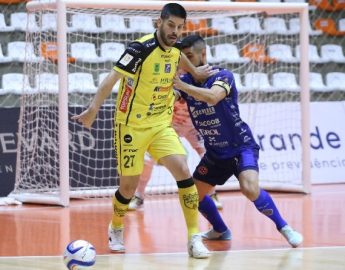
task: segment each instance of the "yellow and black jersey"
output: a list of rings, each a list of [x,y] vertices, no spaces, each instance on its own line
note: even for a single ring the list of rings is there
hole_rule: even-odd
[[[114,70],[126,76],[121,81],[116,107],[116,122],[130,126],[146,128],[171,123],[172,117],[174,100],[173,79],[176,73],[181,53],[180,48],[180,42],[170,49],[166,50],[160,46],[155,33],[147,35],[129,44],[125,51],[116,64]]]

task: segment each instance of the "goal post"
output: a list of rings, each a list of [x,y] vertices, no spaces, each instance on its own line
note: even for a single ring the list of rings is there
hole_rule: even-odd
[[[107,59],[102,46],[107,43],[125,45],[145,34],[145,30],[131,29],[133,17],[151,18],[152,27],[166,1],[143,1],[83,0],[59,0],[55,1],[34,1],[27,3],[27,12],[34,15],[40,27],[39,31],[27,31],[26,41],[33,44],[35,48],[34,53],[42,57],[38,63],[33,64],[28,53],[24,70],[34,86],[34,91],[23,90],[18,140],[18,149],[15,190],[9,195],[23,202],[45,203],[68,206],[70,198],[99,197],[112,195],[118,183],[112,139],[112,116],[117,95],[116,88],[102,107],[95,124],[90,131],[85,130],[77,123],[70,119],[71,115],[79,113],[85,109],[92,98],[101,79],[101,75],[109,71],[117,59]],[[243,89],[239,89],[239,100],[244,112],[242,116],[258,135],[267,126],[274,129],[277,120],[277,129],[284,129],[284,135],[271,135],[271,143],[277,138],[281,138],[291,129],[290,141],[297,144],[295,138],[299,137],[302,143],[291,151],[276,153],[268,158],[267,164],[283,155],[291,155],[291,160],[296,160],[298,172],[290,177],[288,169],[278,173],[262,173],[261,186],[268,189],[302,192],[310,192],[310,145],[309,122],[309,63],[308,59],[309,29],[308,5],[299,3],[213,2],[185,1],[179,3],[185,7],[188,13],[188,21],[207,20],[207,28],[212,27],[213,19],[230,18],[237,22],[234,27],[238,30],[241,17],[249,17],[257,19],[262,23],[264,19],[271,16],[281,18],[287,21],[292,18],[300,18],[300,32],[292,34],[238,31],[232,33],[217,29],[216,34],[206,34],[205,39],[214,57],[213,64],[228,68],[238,75],[244,85]],[[277,60],[272,64],[242,56],[243,44],[255,44],[262,43],[266,48],[273,43],[291,43],[291,46],[299,45],[301,59],[296,62]],[[263,80],[246,85],[247,74],[268,74],[271,82],[273,73],[284,72],[295,73],[301,91],[262,88]],[[177,190],[176,185],[157,165],[148,188],[151,193],[169,193]],[[231,59],[232,53],[216,56],[217,44],[233,44],[239,49],[240,59]],[[124,19],[124,29],[120,30],[120,24],[116,24],[112,30],[102,28],[104,15],[118,15]],[[42,55],[42,43],[57,43],[57,62]],[[73,28],[76,15],[90,15],[95,21],[95,32],[88,21],[84,21],[86,28]],[[56,28],[45,27],[44,23],[47,13],[56,19]],[[43,80],[47,73],[58,76],[58,90],[53,84],[53,79]],[[225,185],[223,189],[236,189],[236,182],[230,181],[230,185]],[[73,45],[81,42],[84,47],[74,52]],[[87,50],[90,46],[96,50],[94,56]],[[274,115],[287,117],[280,121],[271,116]],[[87,84],[88,77],[92,78],[92,84]],[[74,78],[79,78],[77,84],[73,84]],[[266,161],[265,152],[261,158]]]

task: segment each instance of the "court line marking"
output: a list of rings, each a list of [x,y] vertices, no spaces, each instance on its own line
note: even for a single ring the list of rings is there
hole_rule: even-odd
[[[267,252],[295,250],[296,251],[300,250],[304,250],[335,249],[345,249],[345,246],[326,246],[322,247],[312,247],[296,248],[298,249],[292,248],[288,248],[266,249],[261,249],[239,250],[217,251],[213,251],[210,253],[242,253],[251,252],[249,253],[256,252]],[[187,252],[175,252],[173,253],[113,253],[97,255],[98,257],[117,256],[157,256],[174,255],[187,255]],[[60,258],[64,255],[60,255],[58,256],[0,256],[0,262],[2,259],[15,258]]]

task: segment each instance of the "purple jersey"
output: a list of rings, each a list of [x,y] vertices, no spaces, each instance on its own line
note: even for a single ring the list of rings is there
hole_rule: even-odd
[[[204,140],[205,147],[208,153],[219,159],[228,159],[236,156],[245,148],[259,148],[253,137],[252,133],[249,127],[240,117],[238,105],[238,91],[237,91],[233,75],[231,72],[225,69],[219,69],[220,71],[207,79],[204,83],[200,84],[194,81],[193,77],[189,74],[182,75],[181,80],[189,84],[199,87],[210,89],[215,82],[224,82],[230,85],[230,93],[222,100],[213,106],[201,101],[196,100],[192,97],[181,91],[181,96],[186,100],[191,119],[195,127],[202,136]]]

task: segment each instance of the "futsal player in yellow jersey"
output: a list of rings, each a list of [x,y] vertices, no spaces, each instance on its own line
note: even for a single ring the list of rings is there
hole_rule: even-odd
[[[113,85],[120,79],[121,83],[116,105],[115,126],[115,146],[118,172],[120,176],[120,185],[113,198],[113,216],[108,228],[109,242],[109,248],[114,252],[125,252],[123,239],[124,227],[123,219],[128,209],[128,205],[135,192],[144,164],[144,155],[146,151],[158,162],[166,167],[176,179],[177,183],[180,202],[186,222],[188,234],[188,252],[191,257],[198,258],[205,258],[209,257],[209,252],[202,242],[198,227],[198,194],[186,162],[186,154],[177,134],[171,126],[174,99],[173,79],[179,67],[199,78],[204,79],[213,74],[212,67],[204,66],[196,69],[180,51],[178,39],[182,33],[186,18],[186,11],[182,6],[176,3],[168,3],[163,8],[157,22],[157,31],[153,34],[147,35],[129,44],[125,51],[113,69],[101,84],[88,109],[73,118],[81,123],[84,127],[90,128],[104,99],[110,95]]]

